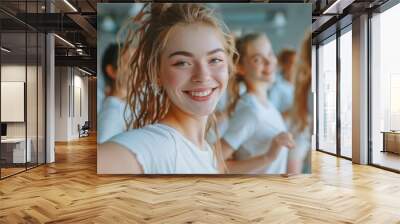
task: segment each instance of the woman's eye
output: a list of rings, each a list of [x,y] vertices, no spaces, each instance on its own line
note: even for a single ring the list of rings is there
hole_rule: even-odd
[[[173,66],[182,67],[190,66],[190,63],[185,61],[179,61],[175,63],[174,62]]]
[[[215,58],[211,59],[209,63],[214,64],[216,64],[222,62],[223,60],[218,58]]]

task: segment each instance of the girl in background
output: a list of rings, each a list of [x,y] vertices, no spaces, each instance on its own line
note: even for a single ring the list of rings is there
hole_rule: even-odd
[[[229,112],[230,116],[228,129],[224,134],[221,141],[224,156],[229,170],[234,173],[244,172],[251,173],[284,174],[287,172],[288,148],[294,147],[294,143],[291,135],[287,132],[285,124],[281,115],[277,109],[268,101],[267,92],[268,89],[274,81],[275,76],[276,58],[274,54],[269,40],[265,34],[253,33],[255,34],[249,34],[239,39],[236,46],[240,57],[238,65],[238,74],[231,79],[230,84],[230,99]],[[240,82],[245,84],[246,88],[246,92],[240,96]],[[238,163],[238,161],[252,161],[253,162],[251,163]]]
[[[110,139],[114,136],[127,130],[125,119],[130,113],[129,109],[125,111],[127,104],[127,78],[125,66],[127,59],[130,56],[126,52],[121,62],[119,55],[120,48],[118,44],[110,44],[104,52],[102,62],[102,69],[106,83],[106,96],[99,112],[98,123],[97,142],[100,144]]]
[[[296,51],[292,49],[283,49],[280,53],[278,57],[278,62],[280,69],[279,73],[276,76],[276,80],[270,89],[268,94],[271,103],[281,112],[282,116],[286,119],[293,104],[294,92],[294,69],[295,65]]]
[[[313,99],[311,91],[311,34],[308,33],[302,43],[298,61],[296,74],[294,104],[290,114],[289,127],[294,137],[297,146],[289,152],[288,173],[291,174],[298,174],[302,172],[305,160],[310,156],[311,142],[311,136],[313,105]]]

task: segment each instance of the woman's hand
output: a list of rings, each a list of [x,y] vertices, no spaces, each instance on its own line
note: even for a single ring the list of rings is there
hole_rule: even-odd
[[[226,164],[230,173],[234,174],[253,173],[265,173],[265,169],[275,160],[282,147],[286,147],[290,148],[290,149],[294,147],[294,143],[292,135],[290,133],[282,132],[273,138],[269,151],[267,153],[254,157],[244,160],[232,160],[228,159],[235,151],[230,147],[228,143],[223,140],[221,141],[222,149],[223,154],[226,161]]]
[[[292,134],[291,134],[287,132],[282,132],[276,136],[272,139],[272,142],[270,147],[268,151],[265,155],[267,157],[272,160],[275,160],[282,147],[286,147],[290,149],[294,148],[295,146],[295,142],[294,142]]]

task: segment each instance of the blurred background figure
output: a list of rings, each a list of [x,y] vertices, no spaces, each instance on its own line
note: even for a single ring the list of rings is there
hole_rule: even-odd
[[[282,114],[284,118],[286,118],[290,109],[291,109],[293,103],[294,91],[294,85],[295,75],[294,71],[296,54],[296,50],[286,48],[282,50],[278,57],[279,72],[276,77],[276,81],[270,89],[268,94],[271,102]]]
[[[109,96],[116,93],[117,89],[115,87],[118,68],[118,60],[119,48],[117,44],[113,43],[106,48],[106,50],[103,55],[101,65],[103,74],[105,75],[105,86],[104,91],[106,96]]]
[[[293,135],[297,146],[289,152],[288,170],[288,174],[310,173],[310,161],[308,161],[310,157],[312,128],[313,126],[313,96],[311,90],[311,34],[308,33],[302,43],[301,50],[299,54],[296,70],[295,88],[294,95],[294,102],[288,118],[288,122],[290,131]]]
[[[288,148],[292,148],[294,145],[291,135],[287,132],[285,124],[281,115],[274,105],[270,103],[267,97],[267,90],[275,80],[276,58],[269,38],[263,33],[252,33],[244,36],[237,41],[237,50],[239,54],[238,69],[237,75],[232,78],[229,83],[230,103],[228,107],[229,113],[229,121],[228,128],[222,136],[221,143],[224,155],[227,160],[227,166],[231,173],[236,173],[236,170],[231,169],[231,165],[241,163],[241,170],[250,173],[285,174],[287,170]],[[241,93],[240,88],[241,83],[245,85],[246,89],[244,93]],[[229,159],[232,155],[234,159]]]
[[[101,65],[105,80],[105,98],[101,106],[98,119],[98,129],[97,142],[100,144],[106,141],[112,137],[126,130],[125,116],[130,114],[129,106],[125,112],[127,92],[126,79],[124,73],[123,62],[119,63],[119,46],[114,43],[108,46],[103,55]],[[127,54],[124,54],[123,59],[127,57]]]

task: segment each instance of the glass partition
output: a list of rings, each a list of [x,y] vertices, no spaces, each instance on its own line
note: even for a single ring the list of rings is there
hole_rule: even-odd
[[[1,54],[0,59],[1,103],[0,107],[1,133],[2,135],[0,147],[0,177],[1,179],[6,177],[36,166],[45,162],[45,68],[45,60],[46,56],[45,47],[46,42],[44,34],[32,27],[17,19],[24,17],[28,13],[40,13],[44,12],[43,6],[45,1],[1,1],[0,5],[15,10],[15,14],[6,14],[0,11],[0,40]]]
[[[1,122],[5,131],[3,130],[1,142],[2,178],[26,170],[26,162],[30,162],[31,152],[28,145],[28,152],[26,137],[27,132],[26,117],[26,93],[27,87],[26,83],[27,73],[27,50],[26,46],[27,36],[25,32],[15,33],[1,33],[1,45],[3,50],[1,52],[1,104],[0,108],[1,112]]]

